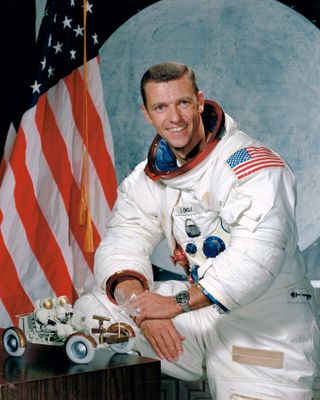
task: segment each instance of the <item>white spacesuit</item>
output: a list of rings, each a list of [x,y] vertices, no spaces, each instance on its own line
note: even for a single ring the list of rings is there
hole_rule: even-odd
[[[81,297],[74,307],[78,313],[107,314],[135,325],[132,319],[115,304],[112,293],[114,280],[129,275],[139,278],[145,287],[164,295],[174,295],[194,281],[215,305],[181,314],[174,318],[174,324],[186,339],[183,343],[184,351],[177,362],[162,361],[162,372],[186,380],[198,380],[205,371],[213,397],[219,400],[232,399],[277,399],[304,400],[312,398],[312,383],[315,373],[319,339],[319,331],[313,309],[313,293],[298,246],[295,218],[295,182],[291,170],[279,156],[238,129],[234,121],[214,102],[206,101],[206,111],[202,117],[207,128],[213,132],[212,138],[202,152],[181,167],[175,165],[163,139],[157,137],[151,147],[147,163],[140,163],[119,187],[118,196],[108,228],[107,236],[103,239],[95,255],[95,277],[97,285],[94,291]],[[175,261],[180,261],[188,271],[189,281],[154,282],[152,268],[149,257],[157,244],[166,237]],[[142,355],[156,357],[151,347],[136,326],[136,348]]]

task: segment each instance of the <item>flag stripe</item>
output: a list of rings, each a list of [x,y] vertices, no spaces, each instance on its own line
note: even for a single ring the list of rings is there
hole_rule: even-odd
[[[37,128],[36,121],[37,107],[33,107],[21,121],[22,130],[25,130],[27,142],[26,145],[26,164],[33,186],[38,205],[41,210],[60,249],[68,269],[69,274],[71,277],[73,273],[72,262],[72,255],[69,246],[63,245],[69,243],[69,227],[68,216],[66,213],[61,195],[57,187],[42,150],[42,146],[39,133]],[[42,189],[46,186],[46,190]],[[56,221],[60,221],[59,225]]]
[[[102,127],[101,121],[91,100],[90,93],[88,93],[88,114],[90,118],[88,122],[89,140],[89,147],[88,151],[94,164],[103,187],[104,187],[104,193],[110,208],[112,208],[116,198],[116,193],[117,185],[114,168],[112,161],[105,145],[104,135]],[[85,132],[83,124],[83,104],[84,100],[83,95],[83,90],[78,89],[83,87],[83,80],[81,75],[77,69],[74,74],[67,77],[64,80],[67,86],[73,109],[73,117],[77,127],[85,143]],[[103,159],[103,164],[99,161]]]
[[[49,90],[48,95],[48,101],[53,112],[57,127],[64,141],[69,160],[71,171],[74,177],[75,181],[80,183],[81,177],[81,171],[82,149],[83,141],[73,120],[72,107],[69,96],[67,94],[67,89],[62,79],[53,90]],[[106,218],[110,213],[111,209],[109,207],[104,194],[104,189],[102,183],[99,178],[92,162],[91,157],[89,157],[90,192],[90,202],[92,219],[96,228],[101,238],[105,233],[106,225]],[[76,199],[70,202],[78,209],[79,201]],[[71,130],[73,131],[73,135],[68,134]]]
[[[100,71],[99,56],[98,56],[88,62],[87,67],[87,76],[89,81],[88,88],[89,93],[92,100],[95,108],[102,122],[103,130],[103,137],[105,141],[107,150],[114,165],[114,150],[111,129],[108,116],[106,110],[105,104],[100,100],[104,98],[102,81]]]
[[[7,250],[6,245],[4,244],[2,235],[0,235],[0,260],[1,264],[6,266],[6,268],[3,268],[0,283],[0,292],[1,300],[4,305],[8,311],[10,317],[12,321],[16,321],[16,315],[20,314],[21,309],[30,309],[30,312],[33,308],[33,305],[23,288],[21,284],[14,264],[11,257]],[[12,303],[12,298],[18,299],[19,300]]]
[[[64,258],[67,262],[68,271],[75,283],[75,290],[79,289],[79,281],[83,287],[85,279],[91,275],[87,260],[92,270],[93,262],[93,253],[84,253],[81,247],[83,246],[83,236],[81,244],[76,243],[73,237],[73,231],[69,232],[69,218],[61,195],[44,156],[46,153],[50,152],[50,146],[42,145],[40,141],[40,136],[35,121],[32,110],[29,110],[28,117],[22,122],[22,126],[29,130],[27,151],[31,155],[27,156],[29,170],[32,178],[34,187],[39,187],[39,193],[37,193],[37,198],[42,211],[60,247]],[[59,136],[55,136],[53,130],[54,126],[51,124],[50,107],[45,107],[45,94],[44,99],[40,98],[36,113],[38,116],[39,108],[45,108],[46,120],[48,123],[48,130],[53,134],[54,142],[51,147],[53,158],[60,161],[55,165],[60,165],[64,172],[68,169],[61,160],[62,152],[56,153],[55,148],[55,143],[59,144]],[[37,170],[34,169],[34,164],[41,165],[41,176],[37,174]],[[38,151],[36,164],[34,161],[36,150],[42,148],[44,152]],[[78,208],[79,202],[76,202],[74,209]],[[67,186],[63,185],[63,191],[67,190]],[[46,186],[51,190],[42,190]],[[48,284],[42,284],[42,287],[48,287]],[[32,298],[39,298],[39,296],[33,296]],[[32,264],[30,260],[30,270]],[[33,179],[37,176],[37,180]],[[38,122],[41,127],[41,122]],[[86,255],[87,261],[84,258]]]
[[[92,288],[93,280],[93,270],[89,269],[85,259],[84,258],[82,250],[72,235],[70,235],[70,244],[73,254],[73,265],[74,269],[73,280],[73,284],[77,292],[84,289],[90,290]],[[90,253],[92,257],[93,257],[93,253]]]
[[[2,326],[9,326],[12,324],[11,319],[7,312],[7,310],[2,301],[1,296],[1,292],[0,295],[0,319]]]
[[[2,234],[0,234],[0,265],[4,265],[7,267],[2,269],[2,272],[0,282],[0,297],[3,304],[9,310],[9,315],[12,320],[16,321],[16,316],[21,309],[21,305],[28,306],[32,311],[32,303],[26,293],[20,281],[16,270],[15,265],[10,255],[4,242]],[[11,299],[18,297],[18,301],[11,306]],[[1,225],[3,222],[3,214],[0,209],[0,213]]]
[[[284,166],[283,163],[276,162],[274,163],[268,162],[270,163],[264,164],[259,165],[254,168],[251,168],[245,172],[239,175],[238,174],[238,179],[241,179],[252,173],[253,173],[262,169],[274,167],[282,167]]]
[[[1,225],[1,232],[3,236],[3,241],[7,247],[6,251],[10,254],[12,260],[15,265],[19,279],[30,299],[35,299],[48,296],[52,291],[50,285],[32,251],[29,244],[24,227],[17,215],[14,199],[14,192],[15,182],[13,172],[9,163],[7,168],[5,180],[6,190],[2,192],[0,199],[0,207],[3,213],[3,219]],[[15,303],[20,303],[20,298],[16,298]],[[14,225],[14,231],[11,229]]]
[[[17,211],[26,231],[29,243],[55,293],[60,294],[64,294],[72,298],[73,290],[73,285],[60,249],[37,202],[29,173],[24,163],[26,148],[25,134],[20,126],[16,141],[15,150],[12,155],[10,162],[15,177],[16,183],[14,194]]]
[[[238,166],[234,168],[234,172],[238,174],[242,173],[244,171],[248,170],[248,169],[256,166],[263,165],[266,167],[270,164],[270,165],[274,165],[276,164],[280,166],[284,166],[283,162],[276,157],[257,157],[257,158],[247,161]]]
[[[36,118],[36,122],[41,138],[42,151],[49,165],[59,192],[63,200],[67,215],[65,216],[67,222],[69,214],[70,229],[79,245],[79,249],[83,246],[85,229],[85,226],[80,226],[79,221],[79,210],[81,194],[80,189],[72,174],[66,147],[56,123],[52,110],[47,101],[47,96],[43,95],[39,100],[37,108]],[[83,250],[83,255],[91,269],[93,268],[93,257],[91,253],[85,253]],[[100,241],[100,237],[94,225],[93,226],[94,243],[97,245]],[[63,220],[61,217],[59,220]]]

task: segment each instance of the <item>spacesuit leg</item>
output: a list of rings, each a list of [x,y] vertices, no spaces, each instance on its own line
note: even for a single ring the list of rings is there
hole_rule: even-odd
[[[288,293],[292,289],[288,288],[288,292],[283,290],[277,295],[276,293],[243,307],[234,310],[218,319],[205,321],[212,326],[213,335],[205,337],[206,345],[208,349],[207,368],[207,374],[210,388],[216,400],[222,399],[227,400],[311,400],[313,396],[312,385],[316,371],[319,337],[319,329],[312,310],[311,304],[302,298],[288,300]]]

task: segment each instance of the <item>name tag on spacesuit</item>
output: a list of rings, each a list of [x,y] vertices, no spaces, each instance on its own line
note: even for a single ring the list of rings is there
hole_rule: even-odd
[[[194,205],[178,206],[174,208],[174,214],[177,216],[193,215],[196,214],[201,213],[202,210],[200,206],[195,204]]]

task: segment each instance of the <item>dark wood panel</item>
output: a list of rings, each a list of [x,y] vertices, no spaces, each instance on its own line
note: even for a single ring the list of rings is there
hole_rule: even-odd
[[[74,364],[68,359],[62,347],[44,346],[28,344],[28,348],[21,358],[8,356],[1,344],[0,353],[0,400],[57,400],[141,400],[145,399],[160,400],[160,361],[131,354],[117,354],[105,349],[98,349],[93,360],[88,364]]]

